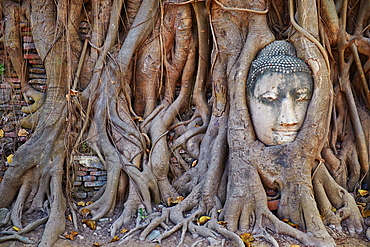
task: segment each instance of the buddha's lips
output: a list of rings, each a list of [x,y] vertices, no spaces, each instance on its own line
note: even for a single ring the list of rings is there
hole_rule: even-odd
[[[297,134],[297,131],[274,131],[276,134],[284,136],[292,136]]]
[[[273,128],[272,131],[274,132],[281,133],[287,135],[291,135],[296,134],[299,130],[300,129],[294,128],[278,128],[280,129]]]

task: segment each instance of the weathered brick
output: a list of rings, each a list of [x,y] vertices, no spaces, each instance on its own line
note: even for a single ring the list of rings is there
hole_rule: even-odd
[[[10,99],[9,104],[14,105],[21,105],[19,104],[23,103],[18,100],[11,100]]]
[[[91,170],[90,175],[97,176],[105,175],[108,173],[105,171],[92,171]]]
[[[76,192],[74,193],[75,197],[80,198],[82,199],[87,197],[88,194],[85,192]]]
[[[0,89],[12,89],[13,88],[12,85],[8,84],[0,84]]]
[[[21,30],[23,32],[30,32],[31,30],[31,28],[29,27],[22,27]]]
[[[31,36],[24,36],[23,39],[24,42],[33,42],[33,37]]]
[[[98,176],[98,180],[101,181],[107,181],[107,176],[105,175],[103,176]]]
[[[37,79],[41,78],[42,79],[46,79],[47,78],[46,74],[42,74],[30,73],[29,76],[29,78],[33,79]]]
[[[42,60],[40,59],[31,59],[33,60],[29,60],[27,61],[31,64],[41,64],[39,65],[43,64]]]
[[[82,184],[82,182],[80,181],[76,181],[72,184],[75,186],[81,186]]]
[[[104,185],[105,183],[106,185],[106,181],[93,181],[91,182],[84,182],[84,186],[87,187],[100,187]]]
[[[43,68],[45,67],[41,64],[42,65],[38,64],[34,64],[30,65],[33,66],[30,68]]]
[[[79,176],[84,176],[88,175],[88,173],[84,171],[78,170],[80,171],[77,171],[76,175]]]
[[[32,79],[28,81],[30,85],[31,84],[46,84],[47,82],[47,80],[45,79],[39,78],[37,79]]]
[[[91,172],[99,170],[96,168],[91,168],[83,167],[78,168],[82,171],[87,171]]]
[[[279,206],[280,200],[281,199],[276,199],[278,200],[272,200],[268,201],[268,208],[271,210],[277,210]]]
[[[0,105],[0,110],[4,111],[8,111],[19,110],[22,108],[20,106],[16,106],[4,105]]]
[[[104,169],[104,168],[98,157],[94,156],[75,156],[74,159],[76,161],[80,164],[85,167],[92,168]]]
[[[15,94],[10,96],[12,97],[11,98],[14,100],[21,100],[22,99],[22,95],[19,95]]]
[[[82,177],[83,181],[87,181],[88,182],[97,180],[97,177],[95,176],[84,176]]]
[[[95,192],[93,191],[89,192],[87,194],[88,197],[93,197],[95,194]]]
[[[24,59],[36,60],[41,58],[40,57],[38,54],[25,54],[23,55]]]
[[[25,31],[21,32],[21,35],[24,36],[31,36],[32,34],[32,32],[30,31]]]
[[[18,139],[17,137],[18,141],[23,142],[27,141],[28,138],[26,137],[18,136]]]
[[[3,135],[6,137],[10,137],[14,138],[17,137],[17,133],[14,131],[10,132],[8,132]]]
[[[35,44],[33,43],[24,43],[23,45],[23,49],[26,50],[36,49]]]
[[[19,78],[13,78],[10,77],[2,79],[5,81],[3,82],[17,83],[18,82],[19,84],[20,80]]]
[[[31,73],[44,74],[46,73],[46,69],[45,68],[41,68],[33,67],[35,68],[30,68],[29,71]]]
[[[46,85],[33,84],[32,87],[37,90],[40,91],[45,91],[47,87]]]

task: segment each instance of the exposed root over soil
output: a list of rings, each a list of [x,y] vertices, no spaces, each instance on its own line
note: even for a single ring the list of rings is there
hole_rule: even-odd
[[[365,1],[338,1],[338,7],[330,1],[315,1],[303,0],[294,6],[294,1],[191,1],[181,2],[147,0],[25,1],[18,3],[8,0],[2,2],[5,26],[3,40],[16,73],[21,81],[21,90],[28,105],[23,111],[27,116],[20,121],[21,126],[35,130],[29,140],[17,150],[0,185],[0,208],[7,210],[0,222],[0,241],[16,240],[25,243],[36,243],[23,235],[45,224],[45,228],[39,246],[52,246],[63,238],[74,238],[65,232],[66,225],[80,234],[82,221],[95,231],[97,222],[109,230],[109,239],[121,236],[118,245],[151,239],[161,244],[178,235],[177,246],[196,246],[206,239],[209,243],[243,247],[255,238],[267,245],[278,246],[285,237],[292,243],[315,246],[334,246],[343,233],[364,234],[364,221],[352,194],[369,185],[368,167],[369,91],[365,77],[369,75],[368,48],[370,4]],[[246,84],[251,64],[260,50],[277,39],[290,41],[312,72],[313,88],[304,121],[294,141],[278,145],[265,145],[257,138],[248,107]],[[79,208],[71,196],[77,169],[73,161],[82,143],[100,160],[107,172],[107,182],[94,196],[91,203]],[[22,23],[29,23],[37,52],[44,64],[47,76],[47,90],[41,93],[28,84],[27,65],[23,58],[21,33]],[[280,202],[277,207],[270,211],[267,190]],[[23,218],[40,213],[41,218],[24,227]],[[81,19],[88,26],[86,35],[79,34]],[[195,240],[189,244],[190,233]]]

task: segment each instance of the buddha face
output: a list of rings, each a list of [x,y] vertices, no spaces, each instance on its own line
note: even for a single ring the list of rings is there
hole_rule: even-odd
[[[294,141],[304,121],[308,105],[311,98],[313,85],[311,76],[307,73],[301,72],[287,73],[283,73],[266,71],[257,79],[254,82],[247,90],[248,96],[249,109],[257,138],[266,145],[278,145]]]

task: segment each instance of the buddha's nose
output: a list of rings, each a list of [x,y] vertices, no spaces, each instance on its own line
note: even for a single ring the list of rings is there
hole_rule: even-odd
[[[298,121],[297,116],[295,110],[294,100],[288,97],[282,100],[280,113],[279,118],[279,125],[282,126],[293,126],[298,124]]]

